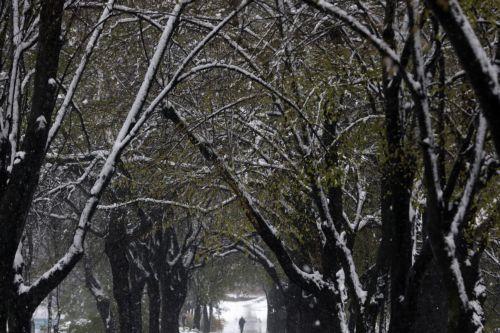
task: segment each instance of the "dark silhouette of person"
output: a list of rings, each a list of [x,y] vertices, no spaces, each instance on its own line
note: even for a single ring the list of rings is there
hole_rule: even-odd
[[[243,333],[244,328],[246,321],[242,316],[239,320],[240,333]]]

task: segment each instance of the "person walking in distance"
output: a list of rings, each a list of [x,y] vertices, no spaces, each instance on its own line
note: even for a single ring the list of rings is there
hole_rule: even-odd
[[[243,333],[244,328],[246,321],[242,316],[239,320],[240,333]]]

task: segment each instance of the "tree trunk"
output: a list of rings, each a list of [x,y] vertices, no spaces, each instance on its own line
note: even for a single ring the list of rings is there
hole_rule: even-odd
[[[400,100],[399,96],[400,92],[401,74],[396,71],[383,61],[382,70],[384,93],[384,111],[386,119],[385,123],[386,155],[382,164],[381,195],[382,241],[381,248],[387,247],[388,260],[384,264],[388,265],[387,270],[390,275],[390,333],[406,333],[401,326],[405,323],[404,312],[404,297],[406,290],[407,274],[412,264],[412,221],[410,221],[410,203],[414,172],[414,158],[405,143],[405,132],[401,115]],[[383,37],[386,42],[394,48],[395,43],[393,26],[397,9],[397,0],[387,1]]]
[[[202,333],[209,333],[210,331],[210,324],[208,314],[207,305],[203,305],[202,308],[202,329]]]
[[[131,327],[130,332],[134,332],[141,333],[142,331],[142,297],[144,289],[145,283],[145,279],[135,276],[131,277],[132,283],[131,281],[132,286],[130,298],[131,310],[130,309],[131,319]]]
[[[7,320],[8,316],[5,310],[6,309],[1,309],[0,312],[0,333],[4,333],[6,330],[7,324]],[[0,298],[4,299],[6,298],[2,298],[2,295],[0,295]]]
[[[114,242],[105,247],[105,252],[109,259],[113,281],[113,293],[117,306],[119,325],[121,333],[129,332],[131,328],[131,316],[130,312],[131,308],[130,300],[129,277],[129,264],[125,254],[125,250],[124,246]],[[111,225],[116,224],[120,224],[116,221],[112,221]]]
[[[306,298],[303,297],[303,292],[298,286],[292,285],[286,290],[286,313],[287,317],[286,322],[286,333],[302,333],[306,332],[311,333],[325,333],[338,332],[338,328],[331,327],[336,324],[336,318],[330,310],[335,305],[318,302],[316,298],[310,296]]]
[[[209,305],[209,315],[208,322],[210,329],[211,329],[213,321],[213,306],[211,302]]]
[[[148,280],[147,285],[149,304],[149,333],[160,333],[160,310],[161,304],[159,288],[158,281],[155,277],[150,277]]]
[[[267,308],[267,333],[285,333],[286,325],[286,314],[285,303],[282,292],[278,288],[274,283],[270,288],[266,288]]]
[[[169,313],[169,315],[168,316],[163,318],[161,325],[161,332],[164,333],[178,333],[180,332],[179,328],[179,324],[178,317],[179,319],[179,314],[178,312],[176,313]]]
[[[14,258],[25,227],[26,219],[39,178],[40,170],[45,154],[45,147],[55,100],[57,87],[48,83],[51,78],[55,78],[57,74],[61,44],[59,38],[61,28],[64,0],[46,0],[41,3],[39,28],[34,81],[34,86],[24,139],[20,150],[25,151],[25,158],[15,165],[10,175],[6,170],[9,163],[3,163],[5,157],[10,158],[11,148],[9,141],[0,139],[0,222],[1,226],[0,241],[0,332],[6,331],[7,321],[12,321],[19,331],[29,329],[29,323],[31,316],[28,315],[28,324],[19,322],[8,317],[9,311],[16,302],[17,294],[13,285],[13,268]],[[45,128],[39,128],[38,119],[43,116],[46,122]],[[22,315],[17,313],[17,317]],[[29,112],[24,110],[20,112]]]
[[[301,321],[302,321],[300,309],[299,304],[295,298],[289,297],[286,304],[286,333],[301,333]]]
[[[175,290],[174,289],[170,295],[170,299],[165,302],[162,302],[161,332],[162,333],[179,333],[179,320],[180,312],[182,308],[185,299],[174,294],[178,291]],[[167,311],[163,311],[164,308]]]
[[[140,333],[142,330],[142,324],[141,301],[145,280],[140,277],[132,266],[127,255],[129,245],[126,238],[126,231],[124,222],[120,218],[120,213],[113,213],[111,219],[109,226],[109,231],[105,241],[105,252],[109,260],[113,281],[113,293],[117,306],[120,332],[125,333]]]
[[[47,304],[47,333],[51,333],[52,331],[52,293],[50,293],[48,297]]]
[[[179,316],[187,294],[187,289],[188,277],[187,272],[182,263],[177,263],[179,264],[173,267],[164,275],[160,281],[161,303],[161,333],[179,333]]]
[[[416,316],[414,324],[409,327],[413,333],[424,332],[443,333],[447,333],[448,311],[447,291],[442,279],[440,270],[435,260],[431,260],[422,278],[421,284],[418,290],[418,298],[416,306]]]
[[[95,300],[97,309],[103,323],[104,328],[106,333],[116,333],[117,329],[116,325],[115,318],[112,311],[110,299],[106,296],[102,288],[101,284],[93,274],[91,268],[91,264],[86,256],[84,260],[86,286],[91,293]]]
[[[198,300],[196,300],[194,308],[193,322],[192,327],[193,325],[193,329],[197,329],[199,330],[201,326],[201,305],[200,305]]]
[[[27,311],[27,307],[21,307],[17,306],[12,309],[13,311],[10,312],[8,322],[9,332],[22,333],[31,333],[31,319],[33,312],[28,310]]]

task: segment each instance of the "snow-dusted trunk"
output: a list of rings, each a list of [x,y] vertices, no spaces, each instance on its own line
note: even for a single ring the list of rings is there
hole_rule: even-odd
[[[94,275],[92,271],[90,260],[85,256],[84,264],[85,274],[85,278],[86,286],[94,298],[96,303],[97,309],[103,323],[105,333],[117,333],[117,328],[115,318],[112,309],[111,304],[111,300],[107,296],[104,291],[100,282]]]
[[[7,319],[11,322],[10,327],[16,327],[18,332],[29,331],[29,324],[32,313],[38,304],[38,298],[27,297],[20,300],[14,282],[14,274],[13,270],[14,258],[23,233],[26,219],[39,178],[39,173],[44,157],[44,146],[47,139],[48,129],[46,125],[50,120],[55,100],[56,86],[51,84],[57,72],[61,45],[59,39],[63,10],[63,0],[48,0],[43,2],[41,6],[40,23],[36,60],[34,86],[32,102],[26,125],[27,127],[21,149],[25,153],[13,167],[8,178],[4,177],[0,181],[0,278],[0,332],[6,330]],[[12,146],[4,138],[0,138],[0,159],[11,153]],[[12,313],[13,304],[19,307],[19,312]],[[38,294],[48,294],[49,290],[37,290]],[[6,168],[6,164],[1,163],[2,169]],[[1,170],[2,175],[9,174]],[[13,15],[20,14],[13,11]]]
[[[301,300],[302,296],[300,290],[295,285],[290,285],[286,292],[286,333],[299,333],[303,331],[303,326],[307,325],[303,314],[301,310]],[[297,289],[299,291],[297,294]]]
[[[161,333],[179,333],[179,316],[187,294],[187,285],[188,281],[187,272],[172,272],[171,276],[164,280],[160,283],[161,299]]]
[[[283,294],[279,288],[274,283],[268,288],[266,288],[267,310],[267,333],[285,333],[286,325],[286,317],[285,302]]]
[[[347,317],[345,316],[344,305],[338,291],[339,285],[336,278],[334,283],[330,279],[321,277],[317,274],[310,274],[297,267],[284,245],[269,221],[260,211],[253,198],[246,189],[244,184],[240,182],[226,163],[217,153],[210,144],[189,130],[185,120],[171,107],[164,109],[164,115],[175,123],[181,131],[187,134],[194,145],[198,147],[203,157],[214,164],[221,177],[226,181],[237,196],[244,209],[248,218],[264,241],[274,253],[290,280],[302,289],[313,293],[324,302],[330,311],[336,313],[336,326],[340,332],[348,332]],[[348,278],[345,279],[351,288],[355,298],[354,302],[357,306],[357,313],[360,314],[364,303],[365,293],[360,284],[359,278],[355,269],[352,254],[345,239],[341,237],[332,220],[327,199],[322,189],[318,188],[317,194],[320,195],[321,210],[329,222],[321,226],[323,232],[327,233],[331,241],[335,243],[334,247],[341,255],[339,259],[347,272]],[[342,294],[346,290],[342,280]],[[327,299],[335,300],[332,305]]]
[[[105,252],[109,260],[113,279],[113,293],[117,306],[120,332],[138,333],[142,332],[141,297],[145,282],[143,278],[137,276],[136,272],[128,254],[130,245],[127,236],[125,223],[120,213],[113,212],[109,226],[109,230],[105,242]]]
[[[159,332],[164,333],[179,333],[179,316],[187,295],[189,278],[189,271],[194,257],[194,253],[190,247],[191,237],[190,232],[185,240],[180,245],[177,236],[177,232],[173,226],[165,227],[162,223],[162,216],[164,212],[156,211],[149,216],[155,218],[154,223],[143,214],[141,220],[153,227],[154,232],[150,237],[144,249],[146,256],[145,267],[149,275],[147,279],[150,315],[149,320],[151,333]]]
[[[432,259],[432,254],[429,243],[426,242],[419,255],[415,258],[415,262],[408,273],[407,287],[405,293],[403,307],[405,321],[400,324],[402,332],[411,332],[417,320],[418,314],[418,307],[421,302],[422,293],[426,292],[422,287],[424,278]]]
[[[410,218],[410,206],[411,192],[415,170],[414,157],[412,151],[405,142],[405,134],[399,97],[402,78],[402,74],[394,68],[392,62],[383,59],[382,69],[384,96],[385,130],[386,150],[382,168],[381,191],[382,242],[380,248],[381,254],[378,268],[380,273],[389,273],[390,297],[390,320],[389,329],[390,333],[405,332],[403,326],[406,321],[404,311],[404,298],[406,290],[407,275],[412,263],[412,222]],[[394,31],[393,27],[397,8],[397,1],[387,1],[383,39],[395,50]]]
[[[113,279],[113,294],[117,305],[117,309],[120,329],[120,332],[125,332],[131,328],[131,319],[130,309],[131,307],[130,302],[129,273],[129,264],[125,254],[126,249],[124,245],[119,245],[118,243],[107,241],[105,252],[109,260]],[[117,223],[116,221],[111,224]]]
[[[443,27],[447,34],[447,36],[454,48],[463,68],[464,68],[481,106],[483,113],[487,120],[490,128],[497,154],[500,154],[500,87],[497,70],[487,55],[467,18],[461,8],[458,1],[454,0],[445,1],[431,0],[425,0]]]
[[[336,316],[331,309],[334,305],[319,301],[311,295],[304,297],[303,291],[298,286],[291,284],[285,293],[286,297],[286,333],[301,333],[305,332],[316,333],[322,333],[339,332],[338,322],[337,324]]]
[[[473,146],[474,150],[467,178],[459,199],[455,202],[450,202],[456,183],[448,183],[443,187],[442,182],[443,175],[434,149],[435,143],[429,104],[426,78],[422,53],[421,34],[416,22],[418,22],[417,14],[418,2],[414,0],[408,2],[408,15],[412,35],[413,61],[415,68],[415,74],[418,84],[414,87],[413,95],[417,110],[424,161],[425,179],[427,194],[426,210],[429,227],[429,238],[434,256],[442,274],[448,295],[448,332],[481,332],[484,328],[484,312],[480,301],[484,296],[484,292],[477,266],[472,263],[481,256],[483,246],[474,246],[474,241],[466,231],[474,214],[474,199],[481,185],[481,169],[483,165],[484,149],[487,127],[487,121],[482,115],[478,117],[475,142]],[[457,14],[458,2],[450,0],[446,6],[450,13]],[[463,27],[471,29],[467,22],[462,20]],[[467,33],[467,38],[475,37],[471,33]],[[483,105],[483,112],[487,113]]]
[[[349,287],[348,291],[352,296],[352,306],[359,324],[357,328],[359,332],[364,332],[365,322],[364,318],[363,307],[357,294],[357,289],[353,278],[356,274],[353,270],[346,278],[344,272],[354,269],[352,259],[352,249],[354,242],[353,234],[344,217],[343,198],[343,190],[341,184],[338,145],[336,141],[337,126],[336,113],[330,100],[325,105],[325,118],[323,125],[325,130],[322,137],[324,144],[329,147],[325,157],[325,167],[335,178],[325,184],[318,182],[319,174],[313,174],[310,181],[313,186],[312,197],[318,208],[320,217],[323,222],[320,227],[324,238],[321,251],[321,258],[324,278],[331,282],[337,292],[332,295],[321,293],[315,294],[319,301],[315,308],[323,308],[318,313],[317,325],[316,330],[327,329],[331,326],[336,331],[347,330],[347,320],[345,300],[346,282]],[[342,240],[340,245],[340,234],[345,235]],[[319,318],[320,313],[323,320]]]
[[[177,241],[177,237],[174,228],[167,228],[166,232],[162,235],[161,242],[162,252],[164,255],[161,259],[164,261],[162,265],[163,269],[160,273],[161,316],[161,333],[179,333],[179,316],[187,295],[188,283],[189,279],[188,270],[183,264],[183,260],[178,260],[174,263],[170,263],[169,256],[178,256],[181,250]]]
[[[142,297],[144,289],[145,284],[145,280],[140,274],[143,272],[139,272],[135,266],[132,266],[131,289],[131,312],[130,310],[131,318],[131,325],[132,329],[127,332],[142,332]]]

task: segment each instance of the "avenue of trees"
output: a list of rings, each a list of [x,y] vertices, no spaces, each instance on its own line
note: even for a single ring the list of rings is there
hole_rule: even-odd
[[[493,332],[500,326],[500,251],[498,233],[500,214],[500,8],[496,1],[444,0],[344,0],[164,0],[0,0],[0,332],[32,332],[31,316],[42,303],[49,309],[49,332],[59,332],[65,316],[105,333],[178,333],[181,320],[189,312],[189,325],[208,333],[219,301],[231,290],[261,288],[268,299],[268,333]]]

